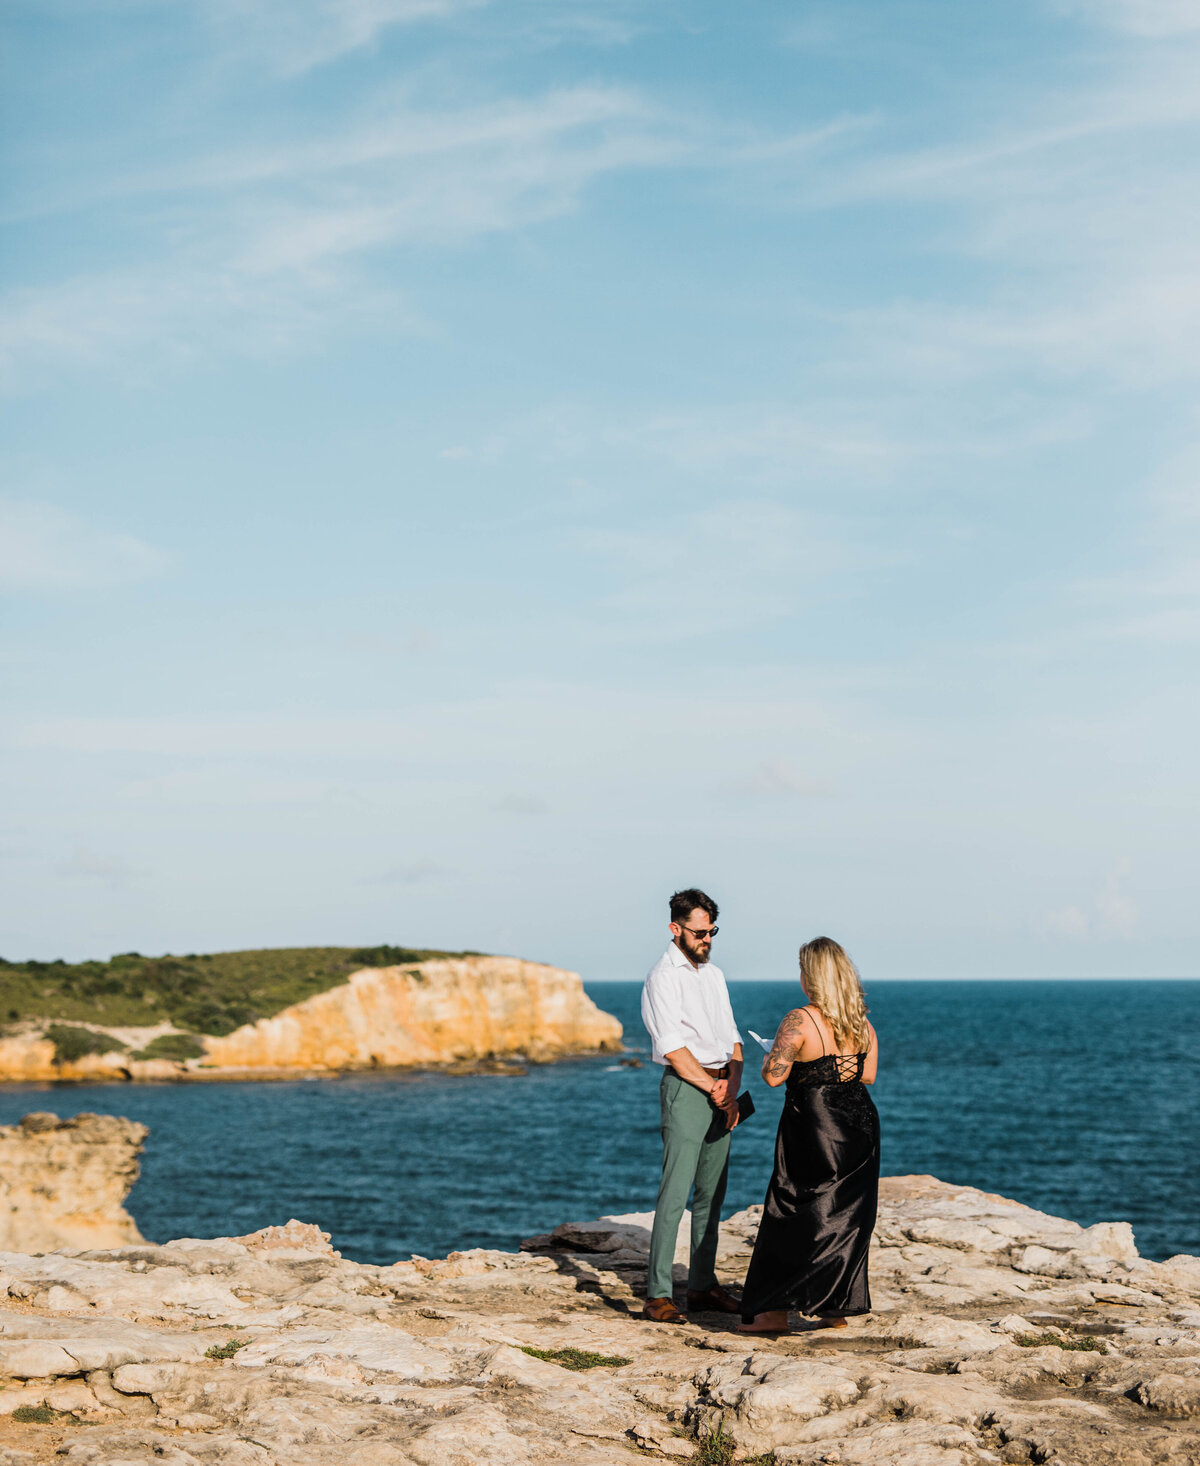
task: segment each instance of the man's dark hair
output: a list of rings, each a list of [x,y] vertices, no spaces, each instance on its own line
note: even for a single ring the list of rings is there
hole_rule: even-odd
[[[717,921],[719,913],[717,903],[699,888],[688,888],[674,893],[669,904],[671,922],[683,925],[692,911],[698,908],[706,912],[713,923]]]

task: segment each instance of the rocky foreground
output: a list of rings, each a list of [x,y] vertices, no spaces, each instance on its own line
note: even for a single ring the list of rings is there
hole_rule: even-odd
[[[636,1317],[649,1237],[645,1215],[566,1225],[515,1253],[476,1251],[373,1267],[344,1261],[314,1227],[295,1222],[245,1237],[33,1255],[0,1253],[0,1462],[257,1466],[528,1466],[532,1463],[627,1466],[638,1457],[863,1466],[958,1466],[986,1462],[1057,1462],[1067,1466],[1196,1466],[1200,1461],[1200,1259],[1140,1260],[1126,1223],[1081,1227],[996,1196],[918,1176],[886,1180],[871,1263],[875,1313],[844,1330],[800,1332],[774,1341],[739,1338],[725,1316],[705,1315],[683,1327],[655,1326]],[[741,1279],[759,1215],[750,1208],[724,1225],[719,1268],[725,1282]],[[586,1351],[581,1372],[530,1352]]]

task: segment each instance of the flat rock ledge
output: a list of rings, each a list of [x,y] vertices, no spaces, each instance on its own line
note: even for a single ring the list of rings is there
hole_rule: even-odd
[[[745,1340],[723,1315],[699,1315],[685,1326],[657,1326],[638,1318],[649,1231],[647,1215],[565,1224],[514,1253],[479,1250],[376,1267],[343,1260],[317,1228],[297,1221],[240,1238],[0,1257],[0,1463],[68,1462],[72,1466],[192,1466],[532,1466],[628,1466],[636,1458],[884,1466],[952,1466],[1049,1461],[1073,1466],[1200,1466],[1200,1258],[1140,1259],[1127,1223],[1081,1227],[997,1196],[919,1176],[886,1180],[871,1264],[875,1313],[843,1330],[802,1330],[778,1340]],[[743,1277],[760,1210],[752,1207],[722,1227],[720,1276],[733,1284]],[[577,1373],[523,1351],[583,1350],[615,1360]]]

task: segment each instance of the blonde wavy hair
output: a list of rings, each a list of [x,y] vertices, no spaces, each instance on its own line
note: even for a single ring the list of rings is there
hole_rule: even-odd
[[[869,1046],[868,1010],[858,972],[845,950],[834,940],[821,936],[800,947],[799,960],[802,983],[806,994],[828,1021],[838,1050],[860,1052]]]

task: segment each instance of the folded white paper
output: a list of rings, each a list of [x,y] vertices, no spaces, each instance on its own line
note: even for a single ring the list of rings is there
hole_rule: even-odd
[[[748,1030],[750,1037],[756,1041],[766,1053],[770,1053],[773,1047],[773,1041],[768,1041],[752,1030]]]

